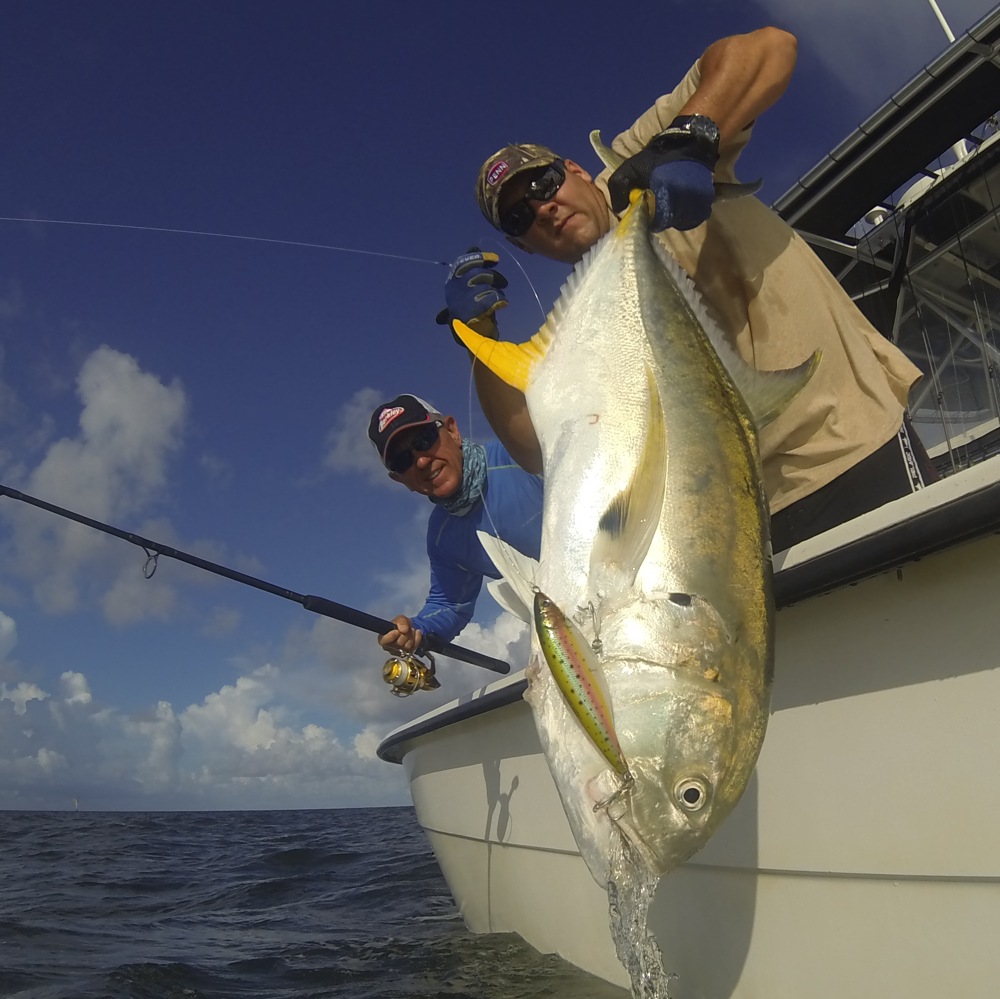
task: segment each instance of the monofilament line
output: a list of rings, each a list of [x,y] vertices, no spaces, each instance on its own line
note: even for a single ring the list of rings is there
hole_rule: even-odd
[[[175,228],[83,221],[34,218],[0,217],[0,221],[50,224],[76,226],[109,228],[193,235],[277,244],[358,254],[444,266],[450,266],[449,262],[396,254],[366,250],[356,248],[264,237]]]

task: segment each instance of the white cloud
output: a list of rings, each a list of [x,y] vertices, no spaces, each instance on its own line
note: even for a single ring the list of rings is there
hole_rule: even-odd
[[[5,683],[0,683],[0,701],[6,700],[12,702],[15,715],[23,715],[27,712],[26,706],[29,701],[36,700],[42,700],[50,696],[35,684],[22,681],[9,689]]]
[[[74,671],[66,671],[60,676],[62,699],[68,704],[90,705],[93,700],[86,677],[81,673]]]
[[[367,430],[373,409],[386,399],[386,395],[378,389],[367,387],[359,390],[339,409],[326,439],[326,452],[323,459],[323,467],[339,472],[361,474],[367,482],[380,485],[393,485],[367,436]]]
[[[206,808],[321,807],[342,804],[399,804],[405,800],[404,777],[373,756],[379,735],[373,730],[346,747],[332,730],[309,720],[284,703],[285,673],[267,664],[180,711],[164,700],[142,711],[127,713],[97,703],[83,673],[64,672],[57,692],[47,692],[24,680],[14,685],[0,684],[0,807],[63,807],[76,795],[89,807]]]
[[[106,522],[133,515],[157,498],[165,486],[168,462],[180,445],[187,403],[180,384],[163,385],[154,375],[142,371],[134,358],[103,346],[86,358],[78,378],[78,394],[82,405],[78,436],[61,438],[50,445],[36,468],[27,476],[26,493]],[[125,552],[113,551],[105,538],[92,529],[25,507],[4,510],[14,529],[7,567],[32,583],[37,601],[49,611],[62,612],[76,608],[83,574],[108,585],[105,607],[110,617],[133,621],[137,614],[120,585],[108,584],[105,576],[124,564]],[[163,613],[154,603],[152,613]]]
[[[56,503],[71,502],[77,511],[102,519],[135,512],[151,500],[165,484],[167,460],[180,445],[187,405],[184,391],[177,381],[166,387],[152,374],[142,371],[134,358],[102,345],[86,359],[78,377],[77,390],[82,405],[79,436],[56,441],[31,476],[28,490]]]

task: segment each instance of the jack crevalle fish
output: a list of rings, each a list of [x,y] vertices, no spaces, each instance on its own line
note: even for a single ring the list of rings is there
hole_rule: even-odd
[[[541,743],[580,851],[599,885],[607,883],[611,833],[616,828],[654,876],[671,870],[703,845],[740,799],[757,760],[768,717],[773,658],[773,613],[767,504],[762,490],[756,428],[778,414],[810,376],[818,356],[784,372],[758,372],[740,360],[711,320],[688,276],[650,233],[652,194],[636,192],[626,214],[577,267],[539,333],[521,345],[485,339],[458,322],[455,330],[480,361],[524,393],[542,451],[545,486],[541,555],[532,579],[518,582],[524,604],[535,609],[527,694]]]

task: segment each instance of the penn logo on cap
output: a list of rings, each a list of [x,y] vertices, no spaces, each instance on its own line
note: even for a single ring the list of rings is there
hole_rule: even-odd
[[[495,186],[506,173],[509,169],[508,161],[502,160],[493,165],[487,175],[487,183],[491,186]]]
[[[405,412],[404,407],[392,407],[385,409],[380,413],[378,423],[378,430],[381,434],[392,420],[393,420]]]

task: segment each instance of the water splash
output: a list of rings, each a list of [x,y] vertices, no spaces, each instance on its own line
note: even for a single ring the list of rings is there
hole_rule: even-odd
[[[629,977],[634,999],[670,999],[669,984],[677,975],[668,974],[663,966],[661,950],[647,927],[648,912],[659,878],[650,874],[646,866],[616,828],[612,832],[609,862],[608,890],[610,926],[617,954]]]

